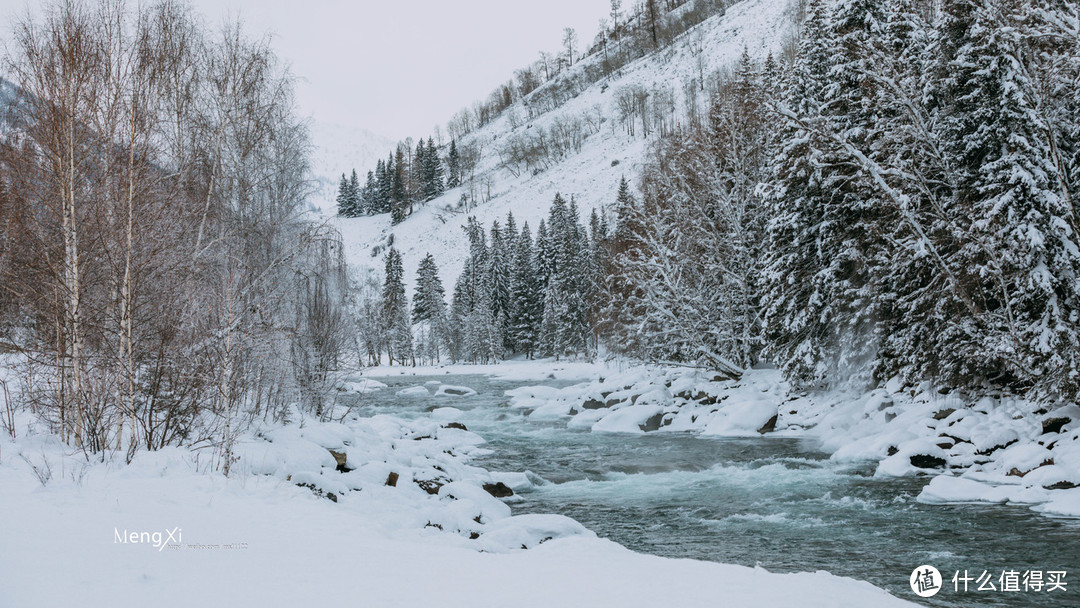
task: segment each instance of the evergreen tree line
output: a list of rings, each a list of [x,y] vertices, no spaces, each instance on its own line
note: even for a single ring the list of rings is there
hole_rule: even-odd
[[[411,312],[404,292],[401,256],[393,247],[387,254],[384,282],[378,308],[381,322],[364,324],[365,331],[379,334],[373,339],[366,335],[362,341],[368,345],[368,361],[375,364],[383,360],[402,363],[437,362],[447,357],[454,362],[489,363],[517,355],[567,357],[593,355],[596,351],[601,278],[609,241],[606,217],[593,211],[588,227],[580,221],[576,202],[556,195],[546,220],[541,220],[534,237],[527,223],[519,229],[511,212],[503,223],[495,221],[487,232],[473,216],[464,228],[470,254],[455,285],[449,307],[434,257],[429,254],[419,264]]]
[[[433,140],[430,136],[425,142],[421,137],[414,150],[408,141],[401,143],[387,159],[378,161],[376,167],[368,172],[362,185],[354,168],[349,178],[342,174],[336,199],[339,215],[346,217],[357,217],[391,212],[393,223],[398,223],[413,212],[416,205],[423,204],[441,195],[446,189],[457,187],[461,182],[462,169],[456,142],[451,141],[446,159],[441,158]]]
[[[773,361],[797,384],[812,385],[848,380],[874,384],[893,377],[963,388],[1005,387],[1018,392],[1075,398],[1080,388],[1080,217],[1076,195],[1080,171],[1080,52],[1077,4],[1052,0],[945,0],[936,4],[905,0],[811,0],[793,61],[758,65],[746,55],[712,100],[708,120],[699,128],[684,129],[658,143],[641,181],[641,201],[619,206],[602,327],[612,346],[642,357],[700,361],[734,370],[762,361]]]

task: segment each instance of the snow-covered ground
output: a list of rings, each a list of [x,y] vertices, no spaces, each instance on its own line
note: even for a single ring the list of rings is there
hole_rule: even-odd
[[[231,476],[224,477],[212,452],[174,448],[139,454],[129,466],[119,460],[89,461],[48,434],[0,440],[0,606],[252,605],[489,606],[512,604],[519,606],[910,606],[869,584],[824,573],[774,574],[758,568],[662,558],[634,553],[596,536],[571,519],[557,515],[511,515],[511,507],[488,492],[530,484],[524,475],[491,473],[468,462],[485,451],[483,438],[455,425],[458,409],[442,406],[423,419],[409,421],[384,415],[364,419],[347,415],[342,423],[296,422],[286,425],[256,425],[237,442]],[[585,365],[527,363],[504,366],[512,376],[582,375]],[[348,390],[383,390],[375,380],[352,379]],[[432,383],[433,392],[451,386]]]
[[[488,229],[494,219],[502,223],[511,211],[519,227],[526,221],[534,234],[541,219],[545,217],[556,192],[575,199],[585,221],[593,209],[613,204],[623,175],[634,184],[653,138],[627,136],[619,121],[615,98],[620,88],[637,84],[651,90],[658,85],[670,86],[680,113],[685,104],[684,81],[734,65],[745,47],[758,60],[777,49],[792,26],[791,0],[744,0],[687,32],[667,49],[644,57],[591,86],[556,109],[529,120],[520,100],[498,118],[467,136],[460,144],[474,145],[483,150],[476,172],[477,191],[490,200],[468,210]],[[398,226],[391,226],[389,214],[351,219],[337,217],[332,222],[343,234],[348,261],[356,267],[382,270],[383,256],[372,256],[373,249],[394,235],[394,244],[402,253],[407,281],[411,284],[419,261],[429,252],[437,259],[444,284],[452,287],[469,252],[462,228],[468,215],[448,212],[444,208],[458,204],[463,188],[455,188],[425,205]],[[598,131],[587,137],[580,152],[563,159],[539,174],[515,176],[503,167],[498,151],[510,136],[541,128],[548,129],[554,121],[598,114],[603,118]],[[579,70],[601,58],[596,55],[582,60],[573,70]],[[316,162],[317,174],[338,175],[341,168],[321,169]],[[330,200],[321,204],[322,208],[333,209],[334,188]],[[511,125],[510,115],[522,117],[516,128]],[[700,49],[701,69],[695,49]],[[363,173],[374,165],[357,169]]]
[[[551,419],[568,419],[569,426],[601,432],[639,433],[694,431],[705,435],[807,437],[814,439],[839,462],[877,461],[876,477],[934,475],[918,499],[933,504],[977,502],[1023,504],[1048,515],[1080,517],[1080,407],[1074,404],[1045,405],[1009,396],[975,397],[956,392],[943,395],[928,385],[907,388],[894,382],[867,394],[841,391],[792,394],[777,370],[750,370],[738,381],[723,380],[701,370],[636,367],[562,389],[540,386],[511,390],[511,407],[530,411],[529,416]]]

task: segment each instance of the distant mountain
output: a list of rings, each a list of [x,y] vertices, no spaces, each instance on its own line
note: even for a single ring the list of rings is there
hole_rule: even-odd
[[[741,0],[677,37],[672,44],[639,58],[545,112],[538,113],[534,105],[531,119],[528,105],[544,87],[512,105],[497,118],[458,141],[458,146],[471,146],[481,151],[471,189],[482,201],[465,212],[453,210],[466,188],[454,188],[427,204],[397,226],[391,226],[389,214],[349,219],[334,219],[343,235],[349,262],[360,268],[382,269],[382,249],[391,237],[402,254],[407,281],[413,281],[418,263],[427,252],[436,256],[444,285],[453,286],[468,254],[468,244],[462,229],[468,215],[475,215],[486,228],[512,211],[519,227],[527,221],[534,234],[540,219],[546,215],[556,192],[575,198],[584,221],[594,209],[613,204],[622,175],[636,185],[647,151],[657,136],[629,135],[620,117],[619,94],[636,87],[649,92],[664,91],[680,116],[687,104],[687,83],[734,66],[745,48],[759,62],[770,52],[777,52],[795,26],[798,0]],[[584,126],[585,137],[579,148],[551,161],[544,169],[531,171],[506,166],[508,143],[575,123]],[[567,79],[602,59],[599,53],[583,58],[567,71]],[[356,165],[366,171],[391,150],[389,144],[381,146],[369,163]],[[708,108],[704,91],[696,92],[698,108]],[[340,163],[330,173],[336,181],[346,163]],[[361,139],[356,146],[365,150],[371,139]],[[559,78],[544,86],[559,86]]]
[[[312,210],[331,216],[336,214],[336,199],[339,182],[342,173],[349,174],[353,169],[357,170],[362,181],[368,170],[373,169],[378,159],[385,157],[396,145],[394,141],[365,129],[315,121],[311,125],[310,133],[314,149],[312,155],[312,174],[315,181],[315,191],[310,200]]]

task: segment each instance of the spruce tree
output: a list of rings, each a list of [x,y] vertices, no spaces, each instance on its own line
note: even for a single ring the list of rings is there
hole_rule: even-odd
[[[587,353],[590,340],[587,309],[585,267],[582,260],[584,227],[578,221],[576,202],[571,199],[570,205],[557,193],[549,214],[546,255],[551,256],[545,290],[543,319],[541,325],[541,345],[545,353],[559,357]]]
[[[405,163],[405,151],[403,146],[399,146],[390,171],[390,181],[391,185],[390,200],[391,224],[397,224],[403,221],[408,215],[410,203],[407,196],[406,185],[407,177]]]
[[[455,286],[452,310],[453,322],[459,332],[457,351],[462,359],[475,363],[484,363],[496,360],[501,356],[502,337],[496,324],[496,316],[493,311],[492,300],[490,254],[483,228],[474,217],[470,217],[464,228],[470,244],[470,254]]]
[[[620,179],[617,196],[614,207],[616,226],[614,238],[616,242],[623,248],[629,243],[632,233],[632,222],[635,206],[635,202],[630,190],[629,184],[624,174]]]
[[[822,122],[823,94],[828,89],[833,47],[828,37],[829,21],[824,0],[811,0],[787,96],[787,106],[802,122],[785,124],[780,137],[785,143],[778,157],[773,187],[772,220],[769,225],[769,240],[772,246],[767,252],[763,303],[769,352],[788,378],[798,383],[820,383],[833,376],[838,359],[836,334],[837,322],[834,291],[837,285],[834,246],[840,242],[835,233],[837,227],[826,214],[830,193],[823,185],[822,167],[826,164],[821,151],[822,145],[811,125]]]
[[[451,140],[447,161],[447,182],[446,184],[447,188],[454,188],[461,185],[461,170],[459,153],[456,144],[456,140]]]
[[[385,265],[385,275],[382,296],[382,318],[388,335],[387,352],[390,365],[396,360],[404,365],[411,360],[415,364],[412,342],[412,335],[408,304],[404,283],[404,273],[402,260],[398,251],[392,246],[387,254]]]
[[[349,179],[347,191],[347,203],[352,217],[358,217],[364,214],[361,198],[361,190],[356,170],[354,168]]]
[[[340,180],[338,193],[336,199],[338,214],[343,217],[352,217],[352,209],[350,205],[348,189],[349,185],[345,174],[343,173]]]
[[[543,309],[542,291],[534,263],[533,241],[526,222],[514,244],[513,271],[512,316],[510,322],[510,329],[514,346],[517,352],[524,354],[528,358],[532,358],[537,348],[539,327]]]
[[[415,153],[412,158],[411,172],[411,181],[410,199],[420,203],[428,201],[431,197],[429,196],[431,188],[427,168],[429,164],[427,159],[426,150],[423,138],[419,138],[416,145]]]
[[[372,215],[378,212],[379,205],[378,198],[377,184],[374,172],[369,170],[367,174],[366,182],[363,189],[362,200],[363,209],[365,215]]]
[[[1040,100],[1020,52],[1024,45],[1023,34],[1007,16],[978,0],[947,0],[940,38],[942,53],[940,110],[946,150],[954,160],[956,184],[951,212],[969,234],[955,257],[969,295],[966,306],[972,323],[965,326],[948,325],[948,331],[936,336],[939,345],[948,349],[949,357],[940,361],[947,378],[960,385],[991,379],[1018,385],[1050,384],[1044,388],[1057,391],[1080,384],[1061,370],[1076,369],[1078,284],[1080,271],[1074,207],[1057,188],[1062,178],[1040,116]]]
[[[502,337],[502,346],[505,351],[513,352],[513,337],[510,331],[510,321],[512,317],[512,271],[511,264],[513,253],[510,241],[504,238],[504,232],[496,219],[492,225],[490,232],[489,269],[492,307],[492,312],[496,320],[499,332]]]
[[[418,266],[416,289],[413,302],[412,322],[422,326],[425,337],[425,355],[434,363],[438,362],[440,350],[448,344],[449,338],[447,323],[448,322],[444,288],[438,274],[438,269],[434,257],[429,252]]]
[[[424,178],[424,195],[426,200],[430,200],[436,198],[442,194],[445,188],[444,179],[444,172],[442,167],[442,163],[433,141],[429,136],[424,153],[422,169]]]

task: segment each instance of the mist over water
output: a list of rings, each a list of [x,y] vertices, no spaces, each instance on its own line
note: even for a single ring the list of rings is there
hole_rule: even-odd
[[[384,378],[389,387],[360,397],[360,415],[384,413],[409,418],[425,416],[435,407],[454,407],[463,411],[456,419],[486,439],[493,453],[474,462],[495,472],[530,472],[536,486],[519,492],[513,513],[558,513],[574,518],[598,534],[636,551],[675,558],[689,558],[762,567],[773,572],[826,571],[870,582],[899,597],[929,606],[1075,606],[1080,596],[1080,520],[1048,518],[1021,506],[985,505],[924,505],[914,500],[928,479],[874,480],[874,464],[841,464],[830,461],[810,440],[771,438],[711,438],[686,433],[608,434],[568,429],[562,421],[531,421],[520,412],[508,409],[504,390],[538,382],[507,382],[480,376],[447,376]],[[985,570],[993,576],[995,587],[1002,570],[1067,570],[1068,591],[1050,593],[985,591],[953,592],[952,576],[958,570],[976,578]],[[945,578],[944,589],[934,598],[918,600],[907,584],[912,570],[923,563],[937,567]],[[396,391],[434,381],[473,387],[479,394],[472,397],[395,396]],[[543,384],[562,386],[572,383],[549,381]]]

